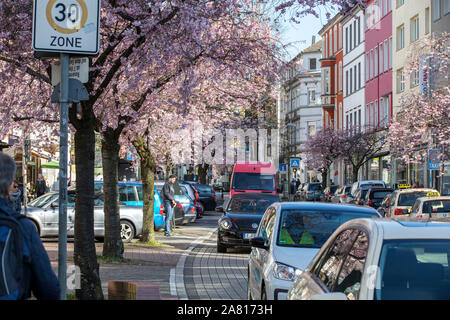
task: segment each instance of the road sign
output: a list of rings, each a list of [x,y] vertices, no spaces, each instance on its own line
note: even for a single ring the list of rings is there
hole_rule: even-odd
[[[298,158],[291,158],[290,161],[290,165],[291,169],[299,169],[300,167],[300,159]]]
[[[440,165],[439,156],[439,150],[435,149],[432,149],[428,150],[428,170],[439,170]]]
[[[76,79],[83,83],[87,83],[89,79],[89,58],[85,57],[78,58],[71,58],[69,64],[69,78]],[[51,66],[52,80],[52,85],[55,86],[60,83],[61,77],[61,68],[60,61],[54,61]]]
[[[101,0],[34,0],[33,15],[33,34],[32,45],[34,51],[55,52],[73,54],[98,55],[100,44],[99,30],[100,22],[100,4]]]
[[[287,170],[287,164],[285,163],[281,163],[280,166],[280,170],[278,171],[282,172],[286,172]]]

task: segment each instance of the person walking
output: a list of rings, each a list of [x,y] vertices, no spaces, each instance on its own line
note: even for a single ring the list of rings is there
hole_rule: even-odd
[[[47,187],[46,183],[41,174],[39,174],[35,190],[36,196],[37,197],[39,197],[47,192]]]
[[[30,298],[32,295],[39,300],[58,300],[60,295],[60,288],[58,280],[50,264],[50,260],[34,225],[29,219],[22,215],[15,213],[11,208],[9,204],[10,189],[14,186],[13,183],[17,168],[12,158],[4,153],[0,152],[0,229],[5,232],[0,232],[0,255],[3,257],[0,272],[0,300],[22,300]]]
[[[10,186],[9,190],[9,194],[8,198],[10,207],[16,215],[21,213],[22,205],[22,193],[20,189],[19,190],[19,185],[17,181],[14,181],[12,185]]]
[[[175,197],[174,184],[176,180],[176,175],[170,175],[168,181],[164,185],[162,191],[162,196],[166,215],[165,218],[165,223],[164,236],[172,236],[171,223],[173,218],[174,208],[176,205]]]

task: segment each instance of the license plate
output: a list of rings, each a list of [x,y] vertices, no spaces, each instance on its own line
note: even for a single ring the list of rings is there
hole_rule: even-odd
[[[432,217],[437,218],[445,218],[450,217],[450,215],[447,213],[432,213]]]
[[[245,239],[249,239],[254,238],[256,234],[254,233],[245,233],[244,235],[243,233],[243,238]]]

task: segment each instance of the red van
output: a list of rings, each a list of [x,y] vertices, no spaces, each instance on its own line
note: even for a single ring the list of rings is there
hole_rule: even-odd
[[[276,173],[274,165],[269,162],[236,162],[234,166],[230,184],[230,197],[237,193],[253,192],[260,193],[277,194],[277,188]]]

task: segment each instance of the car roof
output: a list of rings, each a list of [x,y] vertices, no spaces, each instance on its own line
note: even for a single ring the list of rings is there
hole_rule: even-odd
[[[426,188],[410,188],[406,189],[398,189],[394,191],[398,191],[398,193],[403,193],[424,192],[437,192],[437,190],[436,189]]]
[[[407,239],[450,239],[450,218],[431,219],[431,221],[419,221],[418,219],[414,220],[407,217],[402,221],[396,219],[388,218],[364,218],[354,219],[343,224],[338,230],[341,230],[352,226],[353,225],[361,225],[365,227],[369,230],[376,230],[374,229],[382,230],[384,240]]]
[[[435,197],[420,197],[416,199],[416,201],[420,201],[423,202],[428,201],[445,200],[450,200],[450,196],[439,196]]]
[[[359,212],[374,213],[379,217],[379,213],[374,209],[370,207],[366,206],[357,205],[351,204],[334,204],[314,202],[284,202],[277,204],[281,209],[293,209],[316,210],[345,210],[351,212]]]

